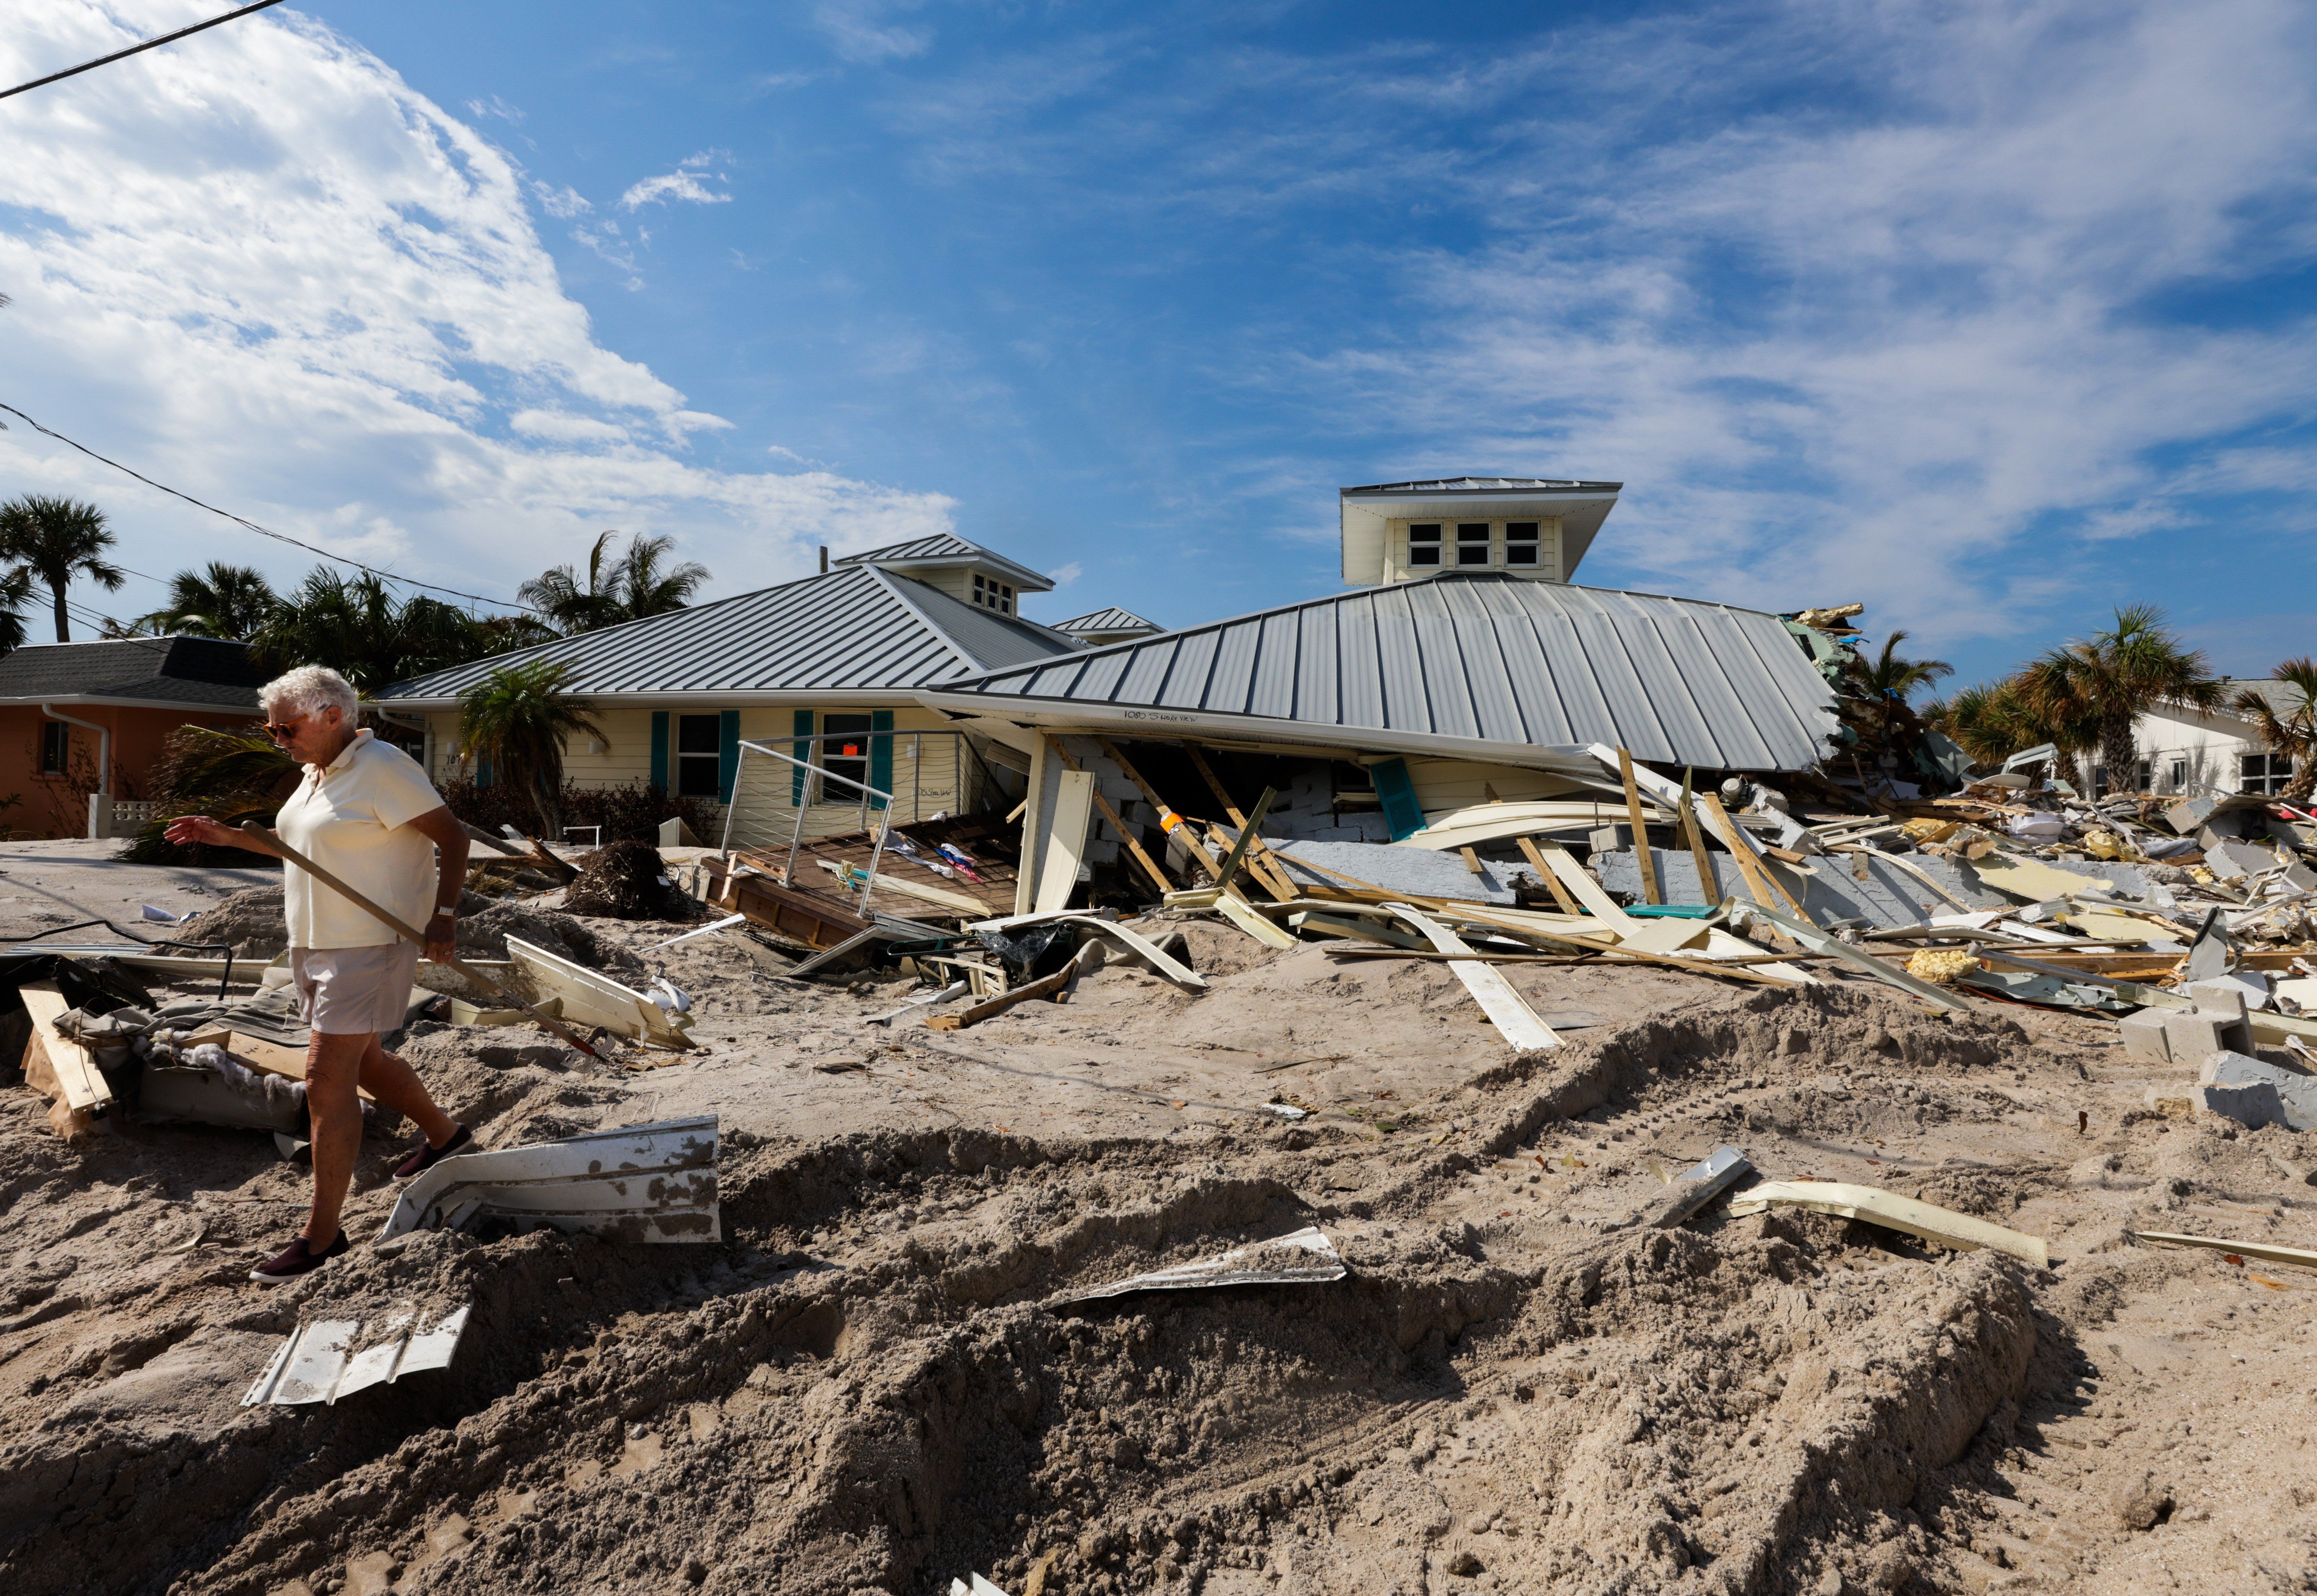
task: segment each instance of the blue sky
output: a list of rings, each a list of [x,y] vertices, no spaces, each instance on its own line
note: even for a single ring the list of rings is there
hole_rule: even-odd
[[[499,595],[609,526],[669,533],[730,592],[803,573],[821,542],[845,552],[946,525],[1069,580],[1028,612],[1051,621],[1114,602],[1179,623],[1336,590],[1336,488],[1463,469],[1620,480],[1629,486],[1579,579],[1785,608],[1864,599],[1871,635],[1898,624],[1976,677],[2151,598],[2237,675],[2313,649],[2317,471],[2317,13],[2295,4],[1780,4],[1695,7],[646,3],[314,0],[1,104],[0,399],[157,477],[278,527],[419,578]],[[0,436],[0,488],[94,497],[116,515],[129,565],[156,574],[222,556],[293,579],[306,559],[158,498],[18,428]],[[16,0],[0,33],[0,72],[13,82],[221,9],[216,0]],[[134,614],[157,595],[142,581],[98,606]]]

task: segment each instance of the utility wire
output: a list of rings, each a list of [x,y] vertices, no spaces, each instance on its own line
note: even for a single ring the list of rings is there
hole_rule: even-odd
[[[498,599],[398,576],[264,527],[239,515],[210,505],[179,490],[159,483],[48,427],[11,405],[0,401],[0,410],[17,417],[38,432],[58,441],[154,489],[219,516],[259,534],[304,550],[327,560],[350,566],[386,580],[446,594],[480,603],[536,614],[542,613],[514,601]]]
[[[256,0],[237,9],[82,64],[0,91],[0,100],[70,77],[206,30],[278,4],[282,0]]]

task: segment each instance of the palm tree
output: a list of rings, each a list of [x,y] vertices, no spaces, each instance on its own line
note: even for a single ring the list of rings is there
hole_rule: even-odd
[[[2305,656],[2288,659],[2273,668],[2269,679],[2287,688],[2291,695],[2283,713],[2268,695],[2250,686],[2240,689],[2228,706],[2253,720],[2271,754],[2291,758],[2295,775],[2280,796],[2290,802],[2305,804],[2317,789],[2317,660]]]
[[[481,657],[491,650],[491,640],[455,606],[422,596],[399,600],[379,577],[366,573],[350,578],[318,566],[294,592],[280,599],[253,640],[261,665],[277,671],[312,662],[339,670],[362,695],[373,695],[398,681]]]
[[[0,507],[0,558],[47,585],[52,593],[54,623],[58,643],[70,641],[65,593],[75,578],[85,578],[109,591],[119,590],[127,574],[103,557],[115,542],[103,514],[94,505],[40,495],[27,495]]]
[[[235,641],[246,641],[264,629],[280,601],[264,575],[253,568],[211,560],[204,571],[181,570],[171,578],[168,600],[162,608],[140,619],[138,624],[158,632],[184,633]]]
[[[31,598],[31,578],[29,572],[18,569],[0,573],[0,654],[24,645],[28,636],[28,625],[20,607]]]
[[[1953,674],[1953,665],[1938,659],[1909,660],[1897,657],[1896,649],[1910,635],[1905,630],[1894,630],[1888,637],[1872,665],[1862,662],[1852,668],[1853,677],[1875,695],[1905,700],[1917,689],[1926,687]]]
[[[642,619],[686,607],[693,593],[711,578],[708,569],[696,562],[685,562],[663,570],[663,562],[675,545],[672,537],[641,535],[631,538],[628,549],[618,562],[616,582],[623,620]]]
[[[1948,698],[1926,704],[1922,718],[1960,745],[1979,767],[1997,767],[2012,755],[2050,742],[2058,751],[2053,775],[2080,790],[2083,786],[2077,758],[2098,746],[2098,725],[2091,717],[2080,715],[2072,720],[2050,715],[2026,692],[2017,677],[1964,687]]]
[[[607,544],[619,533],[608,530],[599,534],[591,549],[584,587],[573,566],[558,566],[519,586],[518,601],[547,615],[549,622],[567,635],[595,630],[621,620],[616,590],[616,572],[608,576],[604,569]]]
[[[2205,653],[2187,648],[2165,628],[2163,614],[2152,605],[2117,608],[2113,627],[2048,651],[2018,673],[2020,690],[2045,716],[2070,723],[2087,718],[2098,728],[2098,749],[2112,787],[2122,791],[2133,784],[2137,764],[2134,723],[2141,713],[2166,703],[2211,710],[2220,704],[2225,687],[2209,670]]]
[[[567,686],[572,669],[567,663],[542,660],[501,667],[462,697],[459,757],[464,761],[489,764],[497,780],[527,788],[546,838],[560,835],[559,801],[563,782],[563,753],[568,738],[576,734],[604,735]]]
[[[520,586],[518,598],[544,615],[567,636],[684,608],[694,592],[711,578],[706,568],[689,561],[667,569],[664,564],[675,543],[671,537],[635,534],[616,557],[610,555],[611,541],[622,534],[612,529],[600,533],[592,546],[584,580],[572,565],[557,566]]]

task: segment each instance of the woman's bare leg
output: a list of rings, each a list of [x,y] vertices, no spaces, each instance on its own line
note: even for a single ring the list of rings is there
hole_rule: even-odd
[[[376,1049],[376,1034],[325,1034],[315,1030],[310,1038],[307,1076],[307,1095],[311,1125],[311,1154],[314,1180],[313,1206],[303,1235],[316,1251],[332,1245],[340,1233],[342,1209],[359,1152],[362,1125],[357,1088],[365,1053]]]
[[[402,1114],[423,1133],[431,1147],[441,1148],[455,1133],[458,1126],[435,1106],[415,1071],[398,1056],[385,1051],[372,1034],[360,1063],[359,1084],[378,1102]]]

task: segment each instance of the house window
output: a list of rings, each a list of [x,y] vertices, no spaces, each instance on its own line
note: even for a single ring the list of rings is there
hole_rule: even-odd
[[[41,737],[40,775],[64,775],[68,762],[70,750],[70,727],[62,722],[43,721]]]
[[[1015,596],[1011,584],[1003,584],[977,573],[972,576],[972,601],[975,605],[1009,614],[1013,613]]]
[[[1505,564],[1508,567],[1534,567],[1540,564],[1540,524],[1535,522],[1507,522],[1505,530]]]
[[[869,778],[869,735],[873,721],[869,713],[829,713],[823,716],[822,767],[827,776],[845,778],[851,783],[866,784]],[[861,799],[860,786],[823,780],[822,802],[833,803],[856,803]]]
[[[2240,791],[2249,794],[2271,794],[2283,792],[2294,776],[2293,762],[2290,758],[2274,754],[2246,754],[2240,756]]]
[[[717,800],[720,786],[720,714],[684,714],[677,717],[676,788],[679,796]]]
[[[1467,523],[1457,525],[1457,563],[1460,567],[1484,566],[1490,564],[1490,541],[1491,523]]]
[[[1436,567],[1442,564],[1442,539],[1443,526],[1439,524],[1418,524],[1409,525],[1408,564],[1411,567]]]
[[[2169,785],[2171,789],[2177,791],[2184,787],[2187,782],[2188,762],[2186,758],[2176,758],[2170,761]]]

